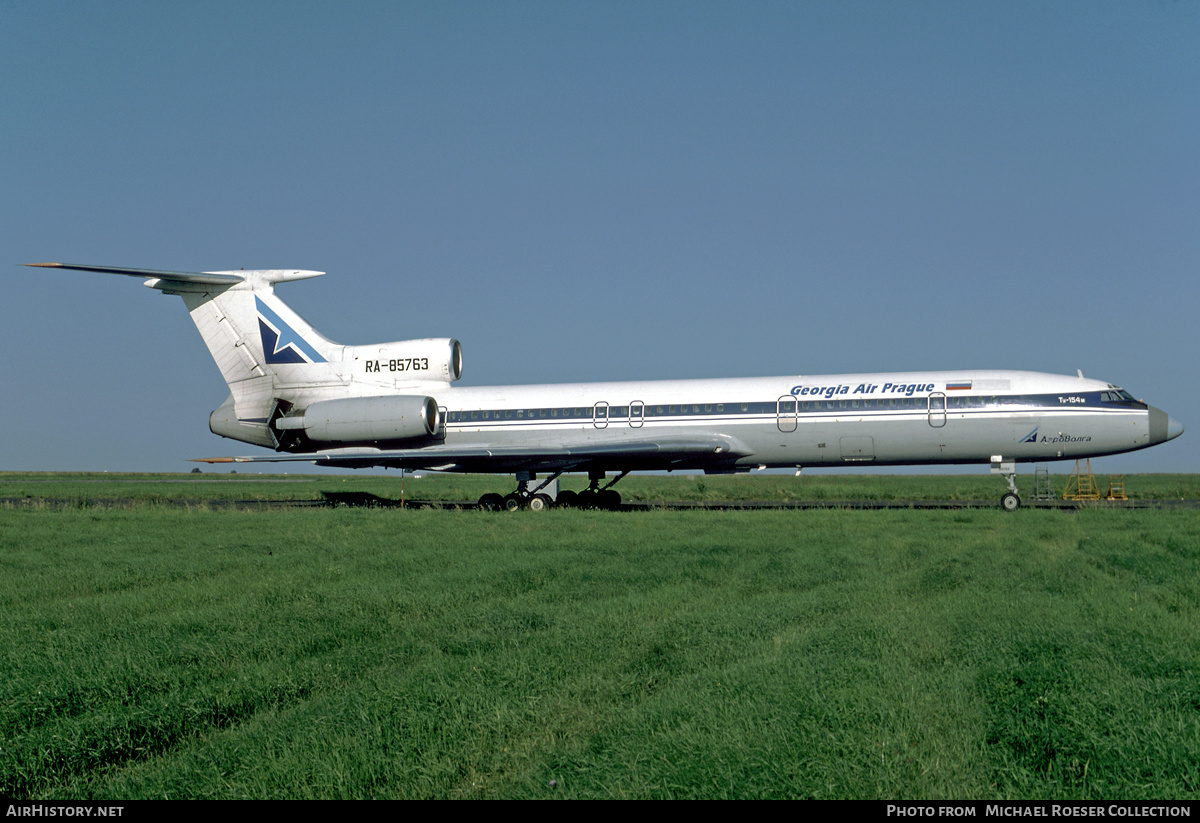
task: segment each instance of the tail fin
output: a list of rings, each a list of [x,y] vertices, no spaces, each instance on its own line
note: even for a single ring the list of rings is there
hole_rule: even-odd
[[[108,273],[143,278],[146,286],[181,297],[230,390],[230,396],[210,417],[210,430],[219,435],[280,450],[304,447],[296,438],[293,426],[280,424],[281,416],[301,413],[313,402],[334,399],[401,395],[426,398],[429,390],[448,385],[462,375],[462,351],[458,341],[448,338],[400,341],[366,346],[342,346],[325,338],[273,293],[275,283],[318,277],[322,272],[295,270],[182,272],[35,262],[36,267]],[[369,414],[368,405],[358,406],[355,413]]]
[[[36,267],[108,273],[143,278],[146,286],[181,297],[229,388],[232,396],[210,417],[210,426],[216,434],[267,446],[276,445],[267,425],[282,394],[291,389],[341,385],[348,381],[340,368],[343,348],[322,336],[272,292],[275,283],[317,277],[324,272],[297,270],[268,270],[213,272],[182,272],[35,262]]]

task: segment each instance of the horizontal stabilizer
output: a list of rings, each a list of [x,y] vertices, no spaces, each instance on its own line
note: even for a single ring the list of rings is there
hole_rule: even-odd
[[[69,264],[54,262],[23,264],[32,267],[114,274],[143,278],[147,286],[171,293],[200,292],[212,290],[194,288],[198,286],[216,286],[231,287],[245,282],[250,290],[259,290],[265,287],[269,292],[271,284],[305,279],[321,276],[325,272],[293,269],[248,270],[206,272],[191,272]]]
[[[90,266],[52,262],[23,264],[32,267],[61,269],[123,275],[149,279],[206,285],[233,285],[244,281],[244,276],[231,273],[213,273],[185,272],[118,267]]]

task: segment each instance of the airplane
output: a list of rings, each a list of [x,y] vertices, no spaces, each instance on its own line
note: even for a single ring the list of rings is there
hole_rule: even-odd
[[[973,370],[476,387],[455,387],[464,367],[460,342],[448,337],[351,346],[328,341],[273,293],[276,284],[316,277],[324,272],[293,270],[186,272],[34,262],[34,267],[141,277],[146,287],[181,297],[230,389],[230,395],[209,417],[210,430],[217,435],[275,450],[267,456],[203,458],[206,463],[308,463],[345,468],[384,468],[516,475],[517,489],[509,494],[487,493],[478,500],[481,509],[543,510],[554,505],[611,508],[621,505],[613,486],[632,471],[699,471],[722,474],[772,468],[954,464],[987,464],[1008,483],[1000,505],[1011,512],[1021,505],[1015,481],[1017,463],[1088,458],[1143,449],[1174,439],[1184,431],[1178,421],[1113,384],[1098,380],[1025,371]],[[566,472],[587,472],[589,489],[548,494]]]

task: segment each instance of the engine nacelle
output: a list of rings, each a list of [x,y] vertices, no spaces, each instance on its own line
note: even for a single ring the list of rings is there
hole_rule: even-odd
[[[355,443],[405,440],[433,436],[441,428],[440,411],[435,399],[425,396],[382,396],[325,400],[311,403],[301,415],[279,417],[274,423],[278,431],[301,430],[308,440],[319,443]]]
[[[398,383],[421,381],[454,382],[462,376],[463,357],[461,344],[456,339],[446,338],[399,341],[390,343],[347,347],[343,359],[354,363],[355,372],[364,375],[364,379],[371,380],[377,377],[387,382],[391,379]]]

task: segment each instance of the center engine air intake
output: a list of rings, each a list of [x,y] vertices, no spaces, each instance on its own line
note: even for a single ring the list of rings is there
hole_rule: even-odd
[[[301,415],[278,418],[274,423],[277,430],[302,430],[307,439],[320,443],[358,443],[403,440],[434,436],[441,427],[440,413],[436,400],[426,396],[383,396],[338,399],[319,401],[310,404]]]

